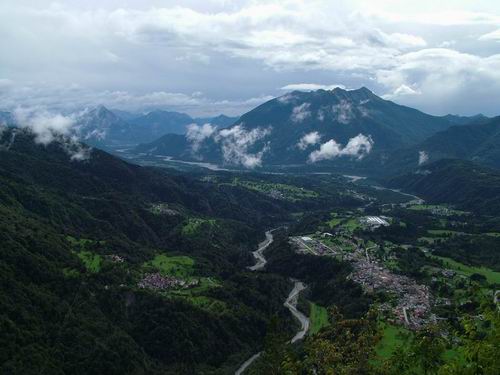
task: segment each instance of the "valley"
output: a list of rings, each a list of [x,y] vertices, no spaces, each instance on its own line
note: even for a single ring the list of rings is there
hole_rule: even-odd
[[[117,335],[130,341],[122,348],[130,354],[123,365],[141,369],[145,360],[153,373],[259,374],[269,371],[287,358],[305,366],[320,353],[315,345],[328,345],[329,350],[347,350],[338,337],[354,334],[350,344],[363,346],[364,357],[350,356],[350,361],[370,371],[381,371],[401,359],[398,350],[413,350],[426,331],[442,343],[436,365],[445,365],[450,355],[462,364],[465,360],[462,319],[472,319],[483,336],[490,337],[482,319],[493,311],[500,278],[496,251],[500,237],[500,218],[485,215],[481,205],[464,207],[450,203],[427,202],[417,196],[359,178],[332,173],[289,173],[285,174],[216,170],[199,167],[188,170],[136,166],[94,149],[89,163],[74,163],[56,143],[47,148],[34,143],[29,133],[18,132],[11,149],[1,151],[0,175],[2,179],[3,236],[13,256],[2,258],[3,266],[29,280],[36,275],[24,270],[36,258],[52,276],[38,276],[43,283],[23,284],[3,290],[3,294],[20,293],[27,284],[35,295],[50,287],[51,297],[63,311],[45,310],[43,320],[70,330],[60,319],[72,314],[72,324],[87,325],[91,310],[96,324],[107,324],[115,333],[105,333],[107,340]],[[76,355],[78,349],[60,336],[45,344],[66,355]],[[19,329],[29,333],[35,327],[18,320],[20,305],[7,318]],[[11,356],[23,346],[16,341],[5,344]],[[97,368],[103,372],[115,365],[111,357]],[[27,179],[36,182],[36,191],[18,184]],[[58,182],[45,176],[59,175],[72,190]],[[25,368],[40,369],[43,363],[23,364]],[[67,362],[54,361],[51,366],[65,368]],[[78,301],[82,308],[75,311],[71,301]],[[39,250],[23,244],[39,242]],[[15,262],[15,253],[24,258],[22,263]],[[12,185],[23,194],[12,195]],[[40,313],[26,311],[22,313],[35,317]],[[47,218],[46,207],[53,207]],[[74,288],[64,289],[69,282]]]
[[[0,183],[0,375],[499,375],[500,371],[500,1],[274,0],[154,0],[100,1],[2,0],[0,4]]]

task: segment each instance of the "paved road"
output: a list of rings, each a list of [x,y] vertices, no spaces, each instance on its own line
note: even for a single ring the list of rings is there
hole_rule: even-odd
[[[294,287],[285,301],[284,304],[294,316],[301,324],[301,328],[292,339],[290,342],[293,343],[304,338],[309,328],[310,323],[308,318],[296,308],[298,299],[300,292],[306,288],[304,284],[299,281],[295,281]],[[252,253],[256,259],[256,264],[248,269],[254,271],[262,270],[267,262],[263,254],[264,251],[273,241],[272,229],[266,232],[266,240],[260,243],[258,249]],[[263,352],[260,352],[255,354],[242,364],[235,373],[235,375],[242,375],[246,370]]]

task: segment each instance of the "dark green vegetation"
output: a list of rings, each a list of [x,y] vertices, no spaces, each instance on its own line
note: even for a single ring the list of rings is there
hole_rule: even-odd
[[[309,287],[308,299],[322,306],[329,306],[336,305],[345,316],[352,317],[358,317],[367,312],[371,299],[363,294],[360,286],[349,280],[345,277],[352,271],[348,264],[342,263],[330,257],[323,258],[311,255],[298,255],[292,249],[286,238],[281,237],[277,234],[274,242],[267,251],[268,257],[268,264],[267,269],[271,272],[280,274],[297,279],[303,280]]]
[[[432,162],[443,159],[459,159],[473,161],[478,164],[489,167],[500,168],[500,117],[489,119],[479,117],[468,124],[458,124],[442,131],[438,132],[416,146],[401,150],[390,157],[386,166],[394,171],[403,170],[410,170],[418,166],[419,162],[419,151],[424,151],[428,158],[428,162]]]
[[[28,134],[18,131],[15,142],[9,150],[0,150],[0,217],[1,269],[0,312],[1,338],[0,372],[21,374],[56,373],[190,373],[204,368],[209,372],[216,368],[223,373],[230,372],[245,353],[250,353],[260,345],[271,315],[278,315],[285,323],[291,318],[282,305],[291,285],[284,278],[268,275],[256,275],[242,270],[251,262],[250,252],[261,238],[264,229],[286,218],[288,212],[273,200],[259,193],[230,186],[218,186],[190,178],[130,165],[95,149],[89,161],[72,162],[58,143],[42,146],[35,145]],[[158,271],[163,275],[200,283],[190,288],[174,288],[169,293],[149,288],[138,288],[139,282],[149,273]],[[163,202],[175,211],[150,212],[151,203]]]
[[[404,189],[417,195],[432,203],[447,203],[452,204],[461,209],[494,216],[498,214],[500,207],[500,173],[495,170],[479,166],[471,162],[459,160],[451,160],[445,159],[423,166],[416,171],[399,177],[393,178],[387,182],[390,186]]]
[[[36,145],[29,134],[18,130],[14,143],[11,129],[1,134],[0,167],[0,329],[0,372],[8,374],[68,373],[151,374],[229,374],[254,353],[265,351],[248,373],[327,374],[334,370],[344,374],[443,374],[496,373],[499,324],[492,293],[499,288],[498,253],[500,222],[494,209],[495,183],[483,195],[468,173],[475,173],[480,185],[495,179],[495,172],[450,161],[461,174],[454,184],[446,184],[446,168],[438,166],[435,172],[410,176],[401,181],[420,188],[412,190],[430,201],[427,205],[403,203],[413,198],[392,191],[372,188],[369,183],[351,184],[343,177],[332,175],[286,175],[193,170],[189,175],[178,171],[134,166],[95,149],[88,161],[71,161],[64,146],[56,141],[47,146]],[[409,334],[381,305],[389,305],[389,311],[398,302],[391,290],[368,290],[355,281],[356,263],[348,259],[359,250],[364,260],[365,254],[398,277],[406,276],[426,286],[437,302],[430,309],[444,321]],[[282,303],[292,288],[291,277],[307,284],[297,307],[311,318],[311,331],[304,341],[292,346],[284,344],[296,333],[296,322]],[[289,241],[289,236],[305,236],[343,252],[335,256],[298,253]],[[264,271],[252,272],[245,268],[254,262],[251,252],[262,239],[264,231],[275,227],[273,243],[264,251],[268,262]],[[385,215],[390,225],[371,230],[362,220],[366,215]],[[459,194],[444,192],[446,185],[467,195],[480,194],[489,202],[459,200]]]

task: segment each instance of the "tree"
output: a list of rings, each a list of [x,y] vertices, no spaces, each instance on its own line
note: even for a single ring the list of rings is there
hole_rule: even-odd
[[[358,319],[346,319],[339,313],[337,308],[333,308],[329,310],[329,317],[330,325],[321,330],[318,334],[311,338],[309,338],[305,344],[305,359],[303,363],[303,372],[309,374],[343,374],[348,375],[373,373],[369,360],[373,357],[375,344],[378,341],[375,314],[369,312],[366,317]]]

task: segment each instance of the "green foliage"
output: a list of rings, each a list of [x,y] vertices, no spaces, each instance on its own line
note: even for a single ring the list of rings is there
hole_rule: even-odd
[[[102,259],[100,255],[92,253],[93,252],[83,250],[76,254],[84,264],[87,270],[93,273],[95,273],[100,272]]]
[[[232,180],[232,185],[237,186],[241,186],[251,190],[253,190],[267,194],[277,199],[288,200],[292,202],[318,197],[319,195],[317,192],[292,185],[280,183],[270,183],[263,181],[243,180],[237,177]]]
[[[159,271],[164,275],[173,276],[180,278],[188,278],[193,275],[194,271],[193,268],[195,263],[193,259],[187,256],[169,256],[165,254],[159,254],[154,257],[154,259],[144,264],[145,267],[151,267]]]
[[[329,325],[328,317],[328,313],[326,308],[317,304],[310,302],[310,311],[309,315],[310,321],[310,327],[309,334],[315,334],[320,331],[324,327]]]
[[[406,344],[410,338],[410,332],[406,329],[402,327],[397,326],[390,324],[382,323],[379,328],[382,330],[381,338],[376,347],[377,361],[389,358],[392,354],[393,355],[397,348]]]
[[[453,270],[462,275],[469,277],[474,274],[478,274],[484,276],[489,283],[496,284],[500,284],[500,272],[494,271],[485,267],[479,267],[469,266],[465,264],[456,261],[450,258],[437,256],[433,256],[433,257],[442,261],[445,267]]]
[[[206,220],[208,219],[194,218],[188,218],[187,222],[183,226],[181,232],[183,236],[192,236],[199,235],[204,232],[211,232],[216,224],[216,221],[212,219]]]
[[[302,365],[303,373],[310,374],[367,374],[371,373],[372,367],[369,360],[375,355],[374,348],[377,341],[377,324],[372,313],[361,319],[344,319],[335,308],[329,311],[329,317],[330,325],[322,330],[316,335],[311,337],[306,341],[304,349],[305,355]]]

